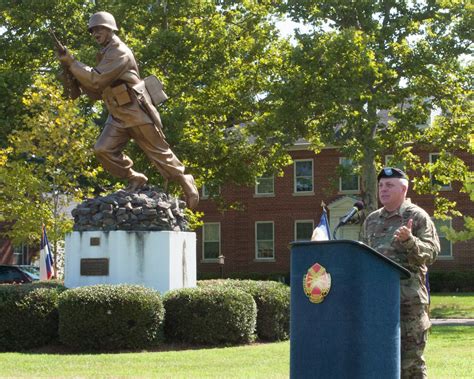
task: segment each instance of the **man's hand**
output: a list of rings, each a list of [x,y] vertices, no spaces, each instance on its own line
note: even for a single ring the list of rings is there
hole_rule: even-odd
[[[61,63],[67,66],[68,67],[71,65],[74,60],[74,57],[70,54],[69,50],[65,49],[65,52],[62,54],[57,54],[57,56]]]
[[[395,239],[401,242],[405,242],[413,237],[412,232],[413,219],[409,219],[406,225],[407,226],[402,226],[395,231],[394,236]]]

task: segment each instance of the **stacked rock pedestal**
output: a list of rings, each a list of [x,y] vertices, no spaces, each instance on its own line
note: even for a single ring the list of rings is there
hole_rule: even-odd
[[[132,193],[122,190],[116,192],[106,196],[89,199],[85,201],[72,211],[74,219],[74,231],[91,231],[95,230],[110,231],[116,230],[157,231],[167,230],[172,231],[183,231],[187,230],[187,224],[184,214],[185,202],[169,196],[166,194],[152,188],[148,188],[136,193]]]
[[[96,284],[118,284],[122,283],[139,284],[164,292],[175,288],[192,287],[196,286],[196,234],[188,231],[188,225],[185,215],[185,202],[172,197],[152,187],[147,187],[134,194],[123,190],[108,195],[86,200],[73,210],[74,224],[73,232],[66,236],[65,279],[65,287],[75,287]]]

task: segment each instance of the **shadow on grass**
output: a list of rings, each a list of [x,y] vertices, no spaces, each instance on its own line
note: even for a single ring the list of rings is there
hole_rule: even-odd
[[[448,298],[457,297],[474,297],[474,292],[432,292],[431,295],[435,297],[450,297]]]
[[[454,318],[469,318],[471,313],[469,310],[460,308],[460,307],[453,305],[446,306],[442,305],[437,307],[430,310],[430,314],[431,318],[441,318],[445,319]]]
[[[132,349],[112,350],[81,350],[72,348],[57,342],[41,347],[27,350],[19,351],[16,353],[32,355],[30,354],[65,355],[89,355],[112,354],[152,353],[155,352],[171,352],[191,350],[204,350],[217,349],[229,347],[237,347],[263,345],[269,343],[273,343],[276,341],[268,342],[254,342],[249,344],[233,345],[195,345],[184,343],[163,343],[154,347]]]

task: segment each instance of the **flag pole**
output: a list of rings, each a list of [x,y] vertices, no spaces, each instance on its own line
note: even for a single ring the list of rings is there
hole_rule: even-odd
[[[324,241],[331,240],[331,236],[329,226],[329,222],[327,216],[326,205],[323,200],[321,203],[322,211],[320,221],[318,225],[314,230],[311,239],[313,241]]]

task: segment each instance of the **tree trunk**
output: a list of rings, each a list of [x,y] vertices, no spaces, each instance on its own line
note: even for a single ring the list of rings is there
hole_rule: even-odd
[[[371,150],[366,150],[363,159],[361,163],[361,192],[362,200],[365,205],[365,215],[367,215],[374,210],[378,209],[378,195],[375,160],[375,151]]]

